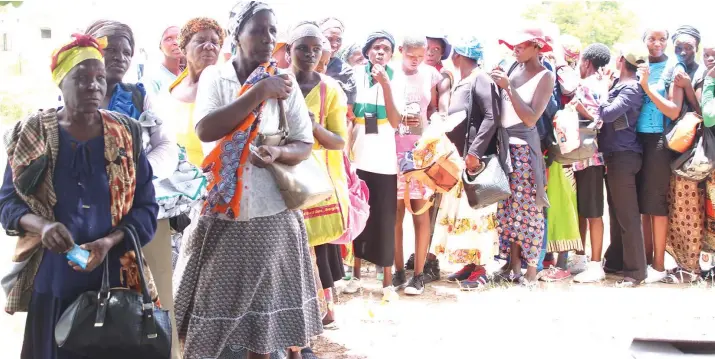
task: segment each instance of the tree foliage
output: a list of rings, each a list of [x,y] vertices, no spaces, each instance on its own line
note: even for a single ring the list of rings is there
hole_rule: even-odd
[[[569,34],[580,39],[583,44],[602,43],[610,47],[631,34],[634,27],[635,15],[629,10],[622,7],[620,2],[612,1],[578,1],[560,2],[545,1],[528,7],[523,16],[527,19],[550,22],[557,25],[562,34]]]

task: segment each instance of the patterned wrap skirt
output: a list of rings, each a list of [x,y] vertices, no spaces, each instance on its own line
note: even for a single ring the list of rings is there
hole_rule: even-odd
[[[277,352],[289,347],[303,347],[308,345],[310,338],[322,334],[322,323],[317,296],[316,280],[305,228],[301,212],[288,210],[272,216],[255,218],[248,221],[230,221],[204,216],[191,226],[192,234],[182,246],[174,277],[176,321],[180,339],[184,342],[184,359],[202,359],[217,358],[225,349],[238,353],[244,350],[262,354]]]
[[[679,267],[689,272],[697,273],[701,271],[700,261],[704,257],[709,259],[715,251],[715,223],[713,203],[715,196],[715,177],[710,175],[704,183],[699,183],[676,176],[672,176],[668,201],[670,207],[669,212],[669,225],[666,249],[675,259]]]
[[[528,265],[536,267],[538,264],[545,230],[543,209],[537,205],[537,186],[530,159],[530,147],[526,145],[509,144],[513,171],[509,176],[509,180],[512,196],[498,203],[497,214],[497,229],[499,236],[499,258],[509,260],[512,242],[518,244],[521,248],[521,257]]]

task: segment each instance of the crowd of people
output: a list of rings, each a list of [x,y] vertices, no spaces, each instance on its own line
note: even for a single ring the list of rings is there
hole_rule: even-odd
[[[400,295],[422,295],[427,284],[441,279],[440,261],[464,267],[444,278],[466,290],[484,288],[491,280],[532,288],[540,281],[601,282],[608,272],[619,275],[618,288],[653,283],[692,283],[712,275],[715,259],[714,159],[706,152],[710,167],[699,177],[685,169],[670,144],[672,127],[685,117],[699,119],[693,153],[715,124],[715,43],[690,26],[644,29],[642,41],[613,50],[601,43],[583,44],[571,35],[546,34],[539,27],[525,26],[498,41],[513,53],[495,65],[484,62],[484,44],[475,36],[451,38],[443,34],[412,34],[399,41],[383,29],[370,33],[362,43],[342,44],[346,29],[339,19],[329,18],[278,27],[279,17],[267,3],[244,0],[231,9],[227,26],[203,16],[154,34],[164,57],[155,68],[145,64],[141,83],[123,82],[135,50],[135,36],[129,25],[100,19],[51,54],[51,77],[62,93],[62,107],[38,111],[15,125],[3,138],[8,157],[0,194],[0,222],[8,234],[19,237],[11,272],[3,278],[7,313],[27,312],[22,359],[77,359],[90,357],[56,342],[56,324],[80,294],[99,289],[108,276],[110,286],[139,290],[145,277],[153,303],[171,313],[171,358],[315,358],[309,342],[335,321],[334,294],[360,292],[365,261],[378,267],[384,302],[396,302]],[[447,191],[406,175],[405,164],[414,161],[424,133],[448,122],[441,145],[455,149],[466,182],[476,179],[492,159],[506,175],[508,196],[474,207],[461,180]],[[291,167],[322,158],[335,192],[331,205],[297,209],[288,205],[274,172],[277,165]],[[356,226],[346,219],[354,204],[346,193],[360,187],[368,209],[362,231],[341,239]],[[415,251],[405,262],[403,217],[413,215]],[[135,229],[146,261],[143,273],[127,239]],[[576,121],[578,158],[564,150],[568,131]],[[76,246],[89,252],[88,262],[80,264],[65,257]],[[314,218],[337,214],[342,227],[337,232]],[[604,208],[607,201],[610,220],[610,244],[604,252]],[[666,268],[666,255],[676,260],[676,268]]]

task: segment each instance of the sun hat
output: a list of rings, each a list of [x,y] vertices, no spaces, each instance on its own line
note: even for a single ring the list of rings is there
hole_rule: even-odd
[[[499,39],[499,43],[506,45],[510,49],[512,49],[516,46],[528,42],[535,42],[540,48],[540,52],[548,52],[552,51],[552,47],[547,41],[545,36],[542,30],[538,28],[525,28],[515,33],[505,37],[506,38]]]

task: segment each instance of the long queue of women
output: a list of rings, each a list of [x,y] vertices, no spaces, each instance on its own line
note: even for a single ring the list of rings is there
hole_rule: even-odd
[[[62,92],[63,106],[33,113],[4,136],[8,159],[0,195],[0,221],[8,233],[19,237],[12,270],[1,282],[8,296],[6,312],[28,312],[22,359],[80,359],[94,356],[58,340],[58,323],[82,293],[98,291],[108,277],[109,286],[141,290],[143,282],[155,305],[171,312],[171,358],[314,358],[309,341],[334,321],[332,290],[345,278],[342,292],[355,293],[361,289],[361,259],[382,268],[383,301],[394,302],[403,288],[406,295],[422,295],[426,283],[440,279],[439,258],[465,267],[446,278],[466,289],[482,288],[491,280],[532,287],[540,280],[557,281],[573,275],[576,283],[602,282],[608,272],[622,275],[616,286],[629,287],[658,282],[677,283],[698,281],[712,271],[715,235],[713,159],[701,179],[673,163],[676,156],[668,144],[671,125],[687,116],[699,119],[698,136],[706,138],[715,120],[715,46],[702,45],[700,32],[690,26],[645,29],[642,41],[612,52],[603,44],[582,45],[571,36],[548,37],[539,28],[524,28],[498,41],[513,51],[513,59],[489,67],[484,62],[484,46],[475,36],[452,40],[442,35],[408,36],[399,44],[389,32],[373,31],[363,43],[343,47],[344,25],[336,18],[302,22],[279,34],[276,14],[268,4],[248,0],[233,7],[226,30],[213,19],[196,18],[181,27],[169,26],[157,41],[165,56],[160,67],[137,85],[122,82],[134,52],[134,34],[128,25],[102,19],[51,54],[52,79]],[[416,156],[414,149],[431,126],[450,122],[445,141],[458,152],[466,179],[475,179],[491,157],[508,176],[508,197],[473,209],[460,185],[447,192],[403,175]],[[300,210],[289,209],[269,166],[295,166],[324,153],[336,193],[330,206]],[[561,125],[568,111],[577,112],[579,121],[596,130],[597,149],[584,158],[568,161],[554,153],[565,135]],[[405,264],[402,221],[406,211],[412,212],[415,231],[415,253]],[[610,245],[603,255],[605,199],[610,210]],[[76,245],[90,253],[86,265],[66,258]],[[350,210],[369,207],[361,223],[346,223]],[[142,268],[129,240],[136,232],[146,263]],[[178,260],[172,264],[172,234],[183,233]],[[338,231],[315,218],[337,214],[340,219]],[[675,259],[678,268],[666,270],[666,252]],[[504,266],[495,273],[485,267],[499,259]],[[667,46],[675,46],[675,59],[666,56]],[[401,63],[391,62],[394,52],[401,52]],[[584,253],[588,239],[592,253]]]

